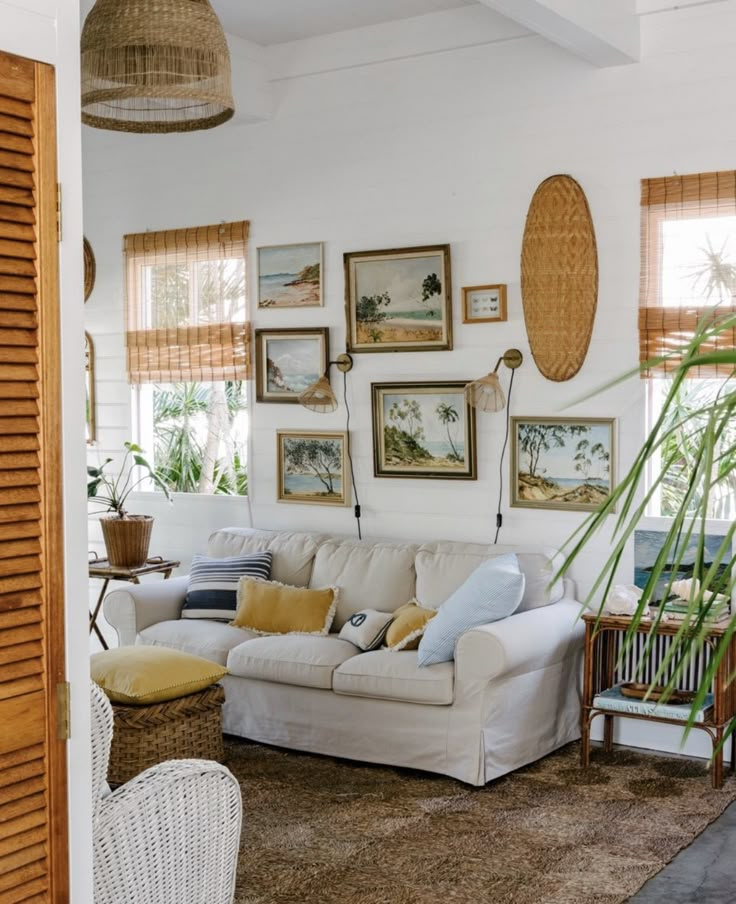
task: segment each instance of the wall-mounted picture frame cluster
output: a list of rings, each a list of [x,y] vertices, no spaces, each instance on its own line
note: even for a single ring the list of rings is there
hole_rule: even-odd
[[[577,511],[593,511],[609,496],[615,486],[616,454],[615,420],[611,418],[567,418],[511,417],[511,506],[516,507]]]
[[[339,506],[348,506],[347,454],[348,438],[347,432],[279,430],[277,434],[277,502],[316,504]]]
[[[372,383],[373,442],[374,448],[374,473],[376,477],[395,477],[476,480],[476,435],[475,410],[465,401],[464,390],[467,381],[443,381],[437,382]]]

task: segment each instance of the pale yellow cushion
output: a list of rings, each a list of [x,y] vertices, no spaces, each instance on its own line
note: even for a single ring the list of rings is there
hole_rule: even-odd
[[[231,625],[263,634],[301,634],[328,635],[337,608],[338,588],[310,589],[290,586],[275,582],[244,577],[239,581],[236,616]]]
[[[428,609],[421,607],[416,600],[412,600],[395,611],[393,620],[389,627],[385,637],[385,643],[388,648],[395,651],[417,649],[427,624],[436,614],[436,610]]]
[[[148,704],[164,702],[198,692],[217,682],[228,672],[227,668],[206,659],[164,647],[136,645],[96,653],[91,656],[91,677],[106,693],[113,702],[131,704]]]

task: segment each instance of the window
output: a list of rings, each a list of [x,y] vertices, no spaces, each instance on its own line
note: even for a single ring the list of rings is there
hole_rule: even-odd
[[[248,428],[245,381],[250,377],[249,328],[247,317],[246,278],[247,223],[243,222],[190,229],[125,236],[127,321],[126,344],[129,382],[134,386],[134,413],[140,444],[152,454],[154,467],[173,492],[245,494],[247,490],[246,454]]]
[[[690,341],[698,324],[735,312],[734,295],[736,288],[736,172],[730,171],[644,180],[642,184],[642,270],[639,323],[640,362],[655,362],[646,370],[650,427],[659,417],[672,384],[670,376],[682,359],[678,351]],[[705,408],[726,391],[732,391],[732,367],[719,364],[691,371],[667,406],[667,424],[679,425],[660,451],[660,461],[672,462],[652,501],[650,515],[674,516],[687,490],[694,465],[694,437],[706,424]],[[736,518],[736,483],[729,475],[715,482],[708,507],[708,516],[719,520]],[[736,424],[725,429],[720,437],[714,469],[729,470],[736,453]],[[713,336],[700,350],[708,351],[734,347],[734,329],[727,329]],[[691,509],[695,510],[698,500],[693,498]],[[652,474],[661,472],[656,463]]]

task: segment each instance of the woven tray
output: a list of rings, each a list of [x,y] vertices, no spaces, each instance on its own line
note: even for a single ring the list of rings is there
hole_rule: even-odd
[[[570,175],[556,175],[545,180],[536,190],[527,215],[521,255],[521,284],[524,318],[532,353],[537,367],[546,378],[555,381],[569,380],[579,371],[585,359],[590,341],[597,304],[598,278],[597,250],[593,224],[585,195],[581,187]]]
[[[147,768],[170,759],[202,759],[221,760],[224,755],[221,722],[221,706],[225,699],[223,687],[214,685],[201,692],[163,703],[144,706],[113,704],[114,730],[108,772],[108,783],[116,785],[126,782]]]

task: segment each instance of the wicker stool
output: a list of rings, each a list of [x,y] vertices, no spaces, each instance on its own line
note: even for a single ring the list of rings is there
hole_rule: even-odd
[[[205,759],[221,761],[224,755],[221,721],[221,707],[225,698],[222,686],[214,685],[203,691],[159,704],[136,706],[113,703],[114,727],[107,779],[112,786],[125,783],[145,769],[170,759]]]

